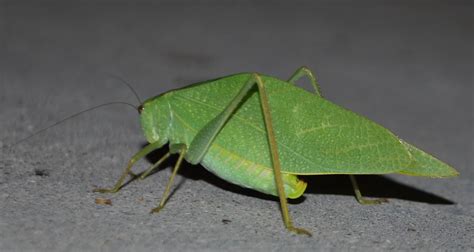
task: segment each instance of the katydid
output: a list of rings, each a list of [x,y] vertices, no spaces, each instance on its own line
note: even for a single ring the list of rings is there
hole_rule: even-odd
[[[142,180],[172,154],[180,154],[159,204],[152,212],[158,212],[166,202],[175,176],[183,160],[193,164],[200,164],[216,175],[232,183],[279,197],[284,226],[295,233],[311,235],[309,231],[294,226],[290,217],[287,205],[287,199],[299,198],[304,192],[307,185],[300,177],[306,175],[348,174],[358,201],[362,204],[379,204],[385,199],[367,199],[362,196],[354,176],[358,174],[386,174],[393,173],[416,176],[437,177],[449,177],[458,175],[457,171],[448,165],[400,139],[387,129],[361,116],[332,103],[322,97],[320,86],[315,77],[307,67],[301,67],[286,81],[255,73],[242,73],[199,83],[183,88],[167,92],[147,100],[138,107],[142,129],[149,144],[131,158],[124,172],[113,187],[93,190],[97,192],[114,193],[122,187],[127,176],[135,176],[131,169],[135,162],[168,143],[170,151],[139,176]],[[297,80],[304,76],[308,77],[316,92],[312,93],[294,85]]]
[[[308,68],[302,66],[286,81],[255,73],[242,73],[194,84],[184,88],[170,91],[149,99],[142,103],[137,94],[129,84],[117,77],[132,90],[141,104],[137,109],[140,114],[140,122],[148,144],[130,159],[125,170],[112,188],[94,189],[95,192],[114,193],[120,190],[128,176],[136,177],[131,168],[138,160],[169,143],[169,152],[139,175],[142,180],[173,154],[179,154],[159,205],[150,212],[157,212],[163,208],[168,198],[173,181],[183,160],[193,164],[199,163],[211,172],[229,182],[267,194],[278,196],[284,224],[287,229],[299,234],[311,235],[310,231],[293,226],[286,200],[300,197],[308,185],[300,177],[309,175],[348,174],[357,200],[360,204],[380,204],[386,199],[366,199],[362,195],[354,175],[363,174],[398,174],[439,178],[457,176],[458,171],[432,156],[400,139],[387,129],[361,116],[324,99],[316,78]],[[64,121],[88,111],[113,104],[123,104],[136,108],[132,104],[118,101],[105,103],[82,111],[57,122],[19,141],[14,146]],[[296,86],[295,82],[303,77],[308,77],[314,89],[314,94]]]

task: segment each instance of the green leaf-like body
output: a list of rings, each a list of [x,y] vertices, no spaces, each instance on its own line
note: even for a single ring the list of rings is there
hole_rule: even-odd
[[[296,191],[304,190],[295,179],[294,175],[339,174],[376,174],[399,173],[407,175],[437,177],[445,177],[458,175],[454,169],[426,153],[404,142],[388,130],[372,121],[292,84],[269,76],[261,76],[267,90],[282,172],[290,182],[284,186],[293,186]],[[274,189],[270,151],[257,87],[241,104],[218,135],[202,162],[205,167],[227,180],[249,187],[255,187],[255,183],[246,185],[243,177],[260,177],[262,181],[260,186]],[[225,109],[250,77],[247,72],[193,85],[182,89],[171,91],[161,96],[151,99],[145,103],[155,103],[155,107],[163,107],[158,113],[167,114],[169,122],[159,122],[142,119],[142,125],[146,133],[159,124],[166,124],[162,131],[167,136],[160,136],[160,139],[169,139],[171,144],[179,143],[189,145],[200,130]],[[146,134],[149,141],[154,141],[152,136]]]

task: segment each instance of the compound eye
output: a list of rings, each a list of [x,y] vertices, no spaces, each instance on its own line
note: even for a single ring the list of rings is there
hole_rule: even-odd
[[[139,113],[140,114],[143,112],[144,108],[144,107],[145,106],[141,105],[137,108]]]

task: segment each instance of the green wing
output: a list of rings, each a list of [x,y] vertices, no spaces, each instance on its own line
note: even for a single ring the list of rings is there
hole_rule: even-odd
[[[363,117],[293,85],[266,75],[263,79],[266,85],[282,168],[282,172],[301,175],[322,174],[370,174],[401,173],[409,175],[430,176],[437,177],[454,175],[453,169],[425,153],[403,142],[387,129]],[[238,74],[199,85],[194,85],[189,88],[173,91],[170,97],[170,107],[174,117],[176,128],[171,139],[189,144],[197,131],[224,109],[249,78],[250,74]],[[253,92],[226,124],[214,143],[222,147],[228,152],[242,159],[254,162],[271,168],[271,160],[266,132],[258,94]]]
[[[456,170],[445,163],[415,147],[401,140],[402,144],[408,149],[414,160],[413,164],[410,168],[399,171],[400,174],[417,176],[440,177],[438,178],[456,176],[460,174]]]

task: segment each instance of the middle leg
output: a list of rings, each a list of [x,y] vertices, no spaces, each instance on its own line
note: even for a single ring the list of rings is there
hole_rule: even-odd
[[[169,193],[175,177],[178,171],[186,153],[186,146],[184,145],[180,145],[180,146],[176,148],[179,148],[179,157],[173,169],[172,175],[171,176],[167,184],[166,188],[164,192],[161,200],[158,206],[157,207],[152,209],[150,213],[158,213],[164,206],[168,199]]]

